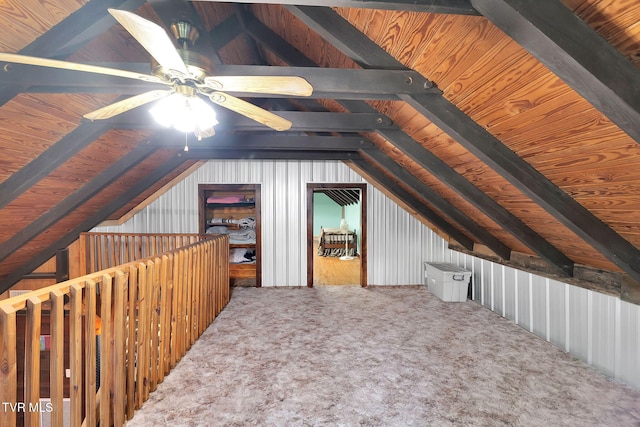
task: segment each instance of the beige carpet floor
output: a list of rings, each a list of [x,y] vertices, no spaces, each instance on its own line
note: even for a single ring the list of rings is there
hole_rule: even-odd
[[[494,426],[640,426],[640,392],[608,379],[582,362],[473,302],[445,303],[435,298],[425,287],[341,287],[295,288],[234,288],[230,303],[127,425],[132,426]]]

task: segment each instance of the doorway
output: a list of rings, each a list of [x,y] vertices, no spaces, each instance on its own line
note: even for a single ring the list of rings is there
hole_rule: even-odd
[[[366,184],[307,183],[307,287],[313,287],[314,283],[320,285],[343,284],[358,284],[364,288],[367,284],[367,258],[366,213],[367,209]]]

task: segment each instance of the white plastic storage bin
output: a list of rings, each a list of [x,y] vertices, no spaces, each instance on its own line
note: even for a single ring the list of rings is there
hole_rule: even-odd
[[[472,272],[452,264],[446,263],[424,262],[425,283],[431,292],[443,301],[452,302],[462,302],[467,300],[468,286]]]

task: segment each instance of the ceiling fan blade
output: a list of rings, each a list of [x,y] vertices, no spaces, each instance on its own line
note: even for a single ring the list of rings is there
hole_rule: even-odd
[[[111,8],[107,10],[154,58],[164,69],[173,70],[182,73],[185,77],[190,75],[187,68],[168,35],[162,27],[135,14],[127,11],[119,10]]]
[[[51,59],[27,56],[8,53],[0,53],[0,62],[4,62],[36,66],[48,67],[67,70],[101,74],[127,78],[157,83],[168,84],[161,79],[152,75],[147,75],[129,71],[91,65],[63,61]]]
[[[212,102],[221,106],[229,109],[274,129],[280,131],[291,129],[292,124],[290,121],[250,103],[243,100],[221,92],[215,92],[209,95]]]
[[[132,109],[138,107],[174,93],[173,89],[169,90],[156,90],[143,93],[123,100],[109,105],[84,115],[84,118],[92,120],[108,119]]]
[[[209,76],[204,79],[205,84],[213,89],[235,92],[264,93],[269,94],[277,94],[297,96],[309,96],[313,93],[313,88],[303,77],[288,76]]]

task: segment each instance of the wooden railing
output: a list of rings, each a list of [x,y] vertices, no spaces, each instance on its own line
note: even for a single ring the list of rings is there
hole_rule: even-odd
[[[185,246],[192,244],[206,237],[198,234],[176,234],[106,233],[89,232],[80,234],[80,251],[86,254],[86,274],[102,270],[137,260],[155,256]]]
[[[0,302],[0,401],[4,407],[0,411],[0,426],[13,426],[24,420],[25,426],[39,426],[41,412],[51,416],[52,426],[94,426],[123,425],[142,404],[229,301],[228,236],[217,236],[152,257],[131,262],[74,279]],[[47,360],[44,353],[48,353],[50,378],[41,378],[40,360]],[[39,391],[46,385],[49,389],[50,403],[41,404]],[[70,420],[63,419],[63,401],[69,398]],[[24,380],[23,392],[19,392],[19,373],[22,369]],[[23,318],[24,332],[19,332],[19,318]],[[46,323],[49,330],[43,341],[43,327]],[[24,357],[17,356],[24,348]]]

